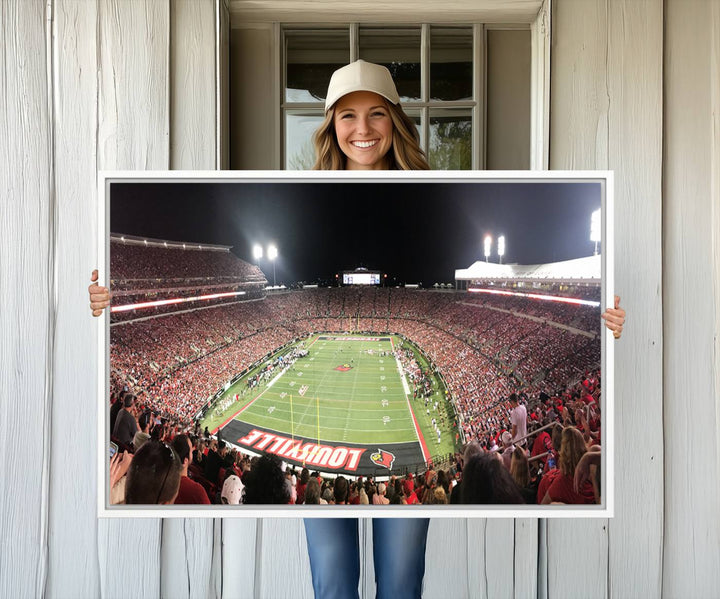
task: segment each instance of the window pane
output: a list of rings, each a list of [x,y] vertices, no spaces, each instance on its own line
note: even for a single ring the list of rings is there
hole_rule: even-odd
[[[430,120],[429,124],[430,138],[428,157],[431,170],[470,170],[472,163],[472,133],[471,114],[469,110],[436,109],[430,111]]]
[[[349,29],[308,31],[288,31],[285,38],[286,48],[286,88],[284,96],[286,102],[307,102],[324,101],[331,75],[338,68],[350,62]]]
[[[531,123],[530,115],[531,95],[531,33],[526,30],[489,30],[487,34],[487,103],[486,166],[488,170],[530,169]]]
[[[395,82],[402,102],[421,100],[421,54],[420,50],[421,32],[420,28],[412,28],[386,29],[377,29],[359,28],[359,57],[364,60],[386,66],[390,71]]]
[[[306,113],[287,113],[285,120],[285,170],[311,170],[315,160],[315,154],[311,136],[322,122],[325,115],[321,113],[304,112]]]
[[[418,133],[420,140],[420,145],[422,149],[426,147],[421,124],[421,118],[420,109],[403,109],[406,113],[414,123]]]
[[[432,27],[430,38],[430,100],[441,101],[472,100],[473,94],[473,71],[472,67],[473,53],[473,37],[471,28],[438,28]]]

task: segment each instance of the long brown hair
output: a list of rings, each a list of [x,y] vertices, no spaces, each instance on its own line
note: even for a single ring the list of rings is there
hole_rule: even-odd
[[[559,457],[559,468],[562,474],[572,477],[576,467],[582,457],[586,452],[586,448],[582,433],[574,427],[571,426],[566,428],[562,432],[562,440]]]
[[[419,137],[414,122],[402,109],[399,104],[394,104],[384,101],[393,124],[392,146],[388,154],[390,162],[389,170],[430,170],[424,153],[419,144]],[[326,112],[325,118],[313,135],[312,141],[315,149],[316,160],[312,170],[346,170],[346,157],[340,149],[335,132],[334,123],[335,105]]]
[[[529,485],[530,481],[529,465],[527,457],[524,451],[518,446],[513,452],[511,456],[511,461],[510,472],[513,479],[520,488],[523,488]]]

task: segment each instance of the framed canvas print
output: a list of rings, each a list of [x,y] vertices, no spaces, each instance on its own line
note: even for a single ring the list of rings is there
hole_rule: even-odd
[[[98,397],[98,503],[100,516],[361,517],[608,517],[613,515],[613,382],[612,333],[602,325],[601,311],[613,305],[612,254],[612,173],[606,172],[106,172],[99,174],[101,283],[109,286],[113,298],[101,321]]]

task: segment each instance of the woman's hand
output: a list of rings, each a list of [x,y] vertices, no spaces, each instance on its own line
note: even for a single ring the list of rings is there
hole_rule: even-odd
[[[92,283],[88,288],[91,309],[93,316],[97,317],[102,315],[104,309],[110,305],[110,293],[108,288],[97,285],[98,275],[97,269],[92,272],[91,279]]]
[[[620,307],[620,297],[616,295],[614,298],[614,308],[608,309],[600,316],[605,320],[606,327],[612,331],[615,339],[619,339],[621,336],[626,315],[625,310]]]

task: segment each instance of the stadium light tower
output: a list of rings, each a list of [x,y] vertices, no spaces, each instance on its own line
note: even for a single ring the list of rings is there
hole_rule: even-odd
[[[498,249],[499,263],[502,264],[502,259],[505,253],[505,237],[501,235],[498,239]]]
[[[277,247],[272,243],[268,248],[267,253],[268,257],[271,261],[273,265],[273,287],[277,286],[276,285],[275,266],[275,261],[278,256],[278,251]]]
[[[256,243],[253,247],[253,256],[256,261],[261,259],[263,256],[263,249],[261,245]]]
[[[601,240],[601,210],[599,209],[592,213],[591,219],[590,234],[590,240],[595,243],[594,255],[598,255],[598,244]]]
[[[489,257],[491,253],[492,237],[489,235],[487,235],[484,240],[484,254],[487,262],[489,261]]]

